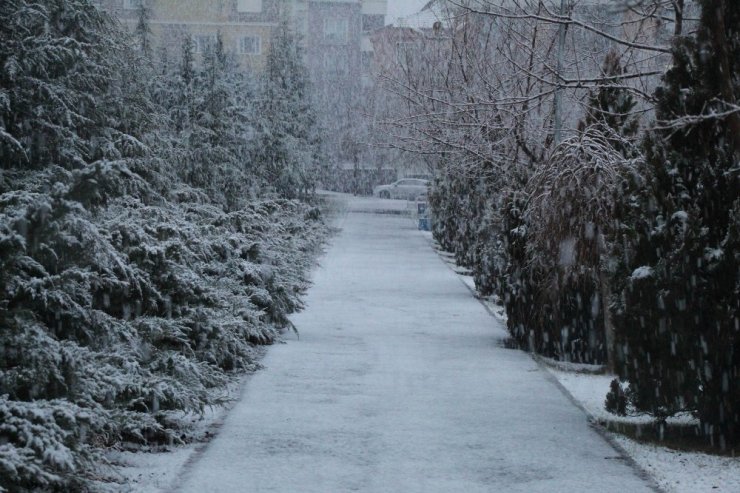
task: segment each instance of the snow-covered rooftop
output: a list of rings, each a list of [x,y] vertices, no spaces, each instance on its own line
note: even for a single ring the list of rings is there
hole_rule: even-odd
[[[403,17],[399,17],[396,21],[396,27],[408,27],[414,29],[432,29],[436,23],[440,22],[444,25],[448,24],[450,16],[448,8],[444,0],[430,0],[419,12]]]

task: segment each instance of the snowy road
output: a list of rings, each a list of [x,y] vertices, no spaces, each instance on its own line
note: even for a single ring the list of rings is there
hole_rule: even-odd
[[[300,340],[271,348],[264,362],[266,368],[250,379],[241,401],[232,409],[218,435],[182,477],[176,491],[197,493],[216,492],[340,493],[353,491],[385,493],[480,492],[595,492],[600,493],[653,491],[588,424],[586,418],[525,353],[499,346],[505,332],[442,261],[406,216],[373,213],[374,208],[403,207],[396,202],[354,199],[349,212],[340,222],[343,230],[334,240],[315,275],[315,284],[307,296],[308,310],[293,318],[301,333]]]

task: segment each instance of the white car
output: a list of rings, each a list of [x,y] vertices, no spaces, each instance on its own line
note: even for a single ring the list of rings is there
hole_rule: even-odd
[[[428,180],[411,178],[406,178],[387,185],[381,185],[374,188],[373,195],[377,197],[384,198],[403,199],[412,200],[427,193],[429,182]]]

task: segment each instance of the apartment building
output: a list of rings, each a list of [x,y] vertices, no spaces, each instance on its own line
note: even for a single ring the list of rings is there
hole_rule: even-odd
[[[119,0],[97,0],[97,4],[117,17],[126,25],[132,28],[137,24],[140,5],[144,2],[150,13],[149,22],[157,49],[164,49],[176,56],[186,35],[193,38],[196,54],[202,54],[213,43],[220,32],[227,50],[233,52],[242,68],[259,71],[264,65],[269,46],[272,30],[276,28],[283,16],[287,17],[301,39],[305,50],[307,64],[314,75],[323,78],[349,78],[360,79],[363,65],[369,69],[372,49],[368,33],[384,26],[388,0]]]
[[[227,50],[234,53],[236,59],[242,68],[258,70],[263,66],[269,45],[271,32],[278,24],[280,10],[286,2],[280,0],[98,0],[99,6],[116,16],[123,24],[133,28],[138,22],[139,8],[144,1],[150,15],[149,23],[157,50],[165,49],[172,56],[178,56],[182,45],[182,40],[187,36],[192,37],[196,55],[204,53],[215,41],[219,32]]]
[[[373,56],[373,46],[370,39],[371,32],[384,27],[387,8],[387,0],[292,0],[291,10],[295,23],[296,31],[302,38],[306,56],[306,61],[315,83],[320,85],[352,82],[364,80],[369,83],[370,68]]]

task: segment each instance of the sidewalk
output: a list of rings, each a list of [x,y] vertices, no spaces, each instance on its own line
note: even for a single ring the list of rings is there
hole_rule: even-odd
[[[391,212],[405,208],[403,203],[370,199],[351,199],[348,214],[341,220],[342,232],[336,237],[315,276],[305,312],[293,317],[301,338],[272,348],[263,362],[267,368],[250,379],[241,401],[233,408],[218,435],[183,475],[176,492],[298,492],[337,493],[353,491],[385,493],[478,492],[563,492],[634,493],[654,491],[602,437],[591,429],[584,414],[569,401],[529,356],[520,351],[505,349],[499,343],[507,334],[441,260],[409,218]]]

